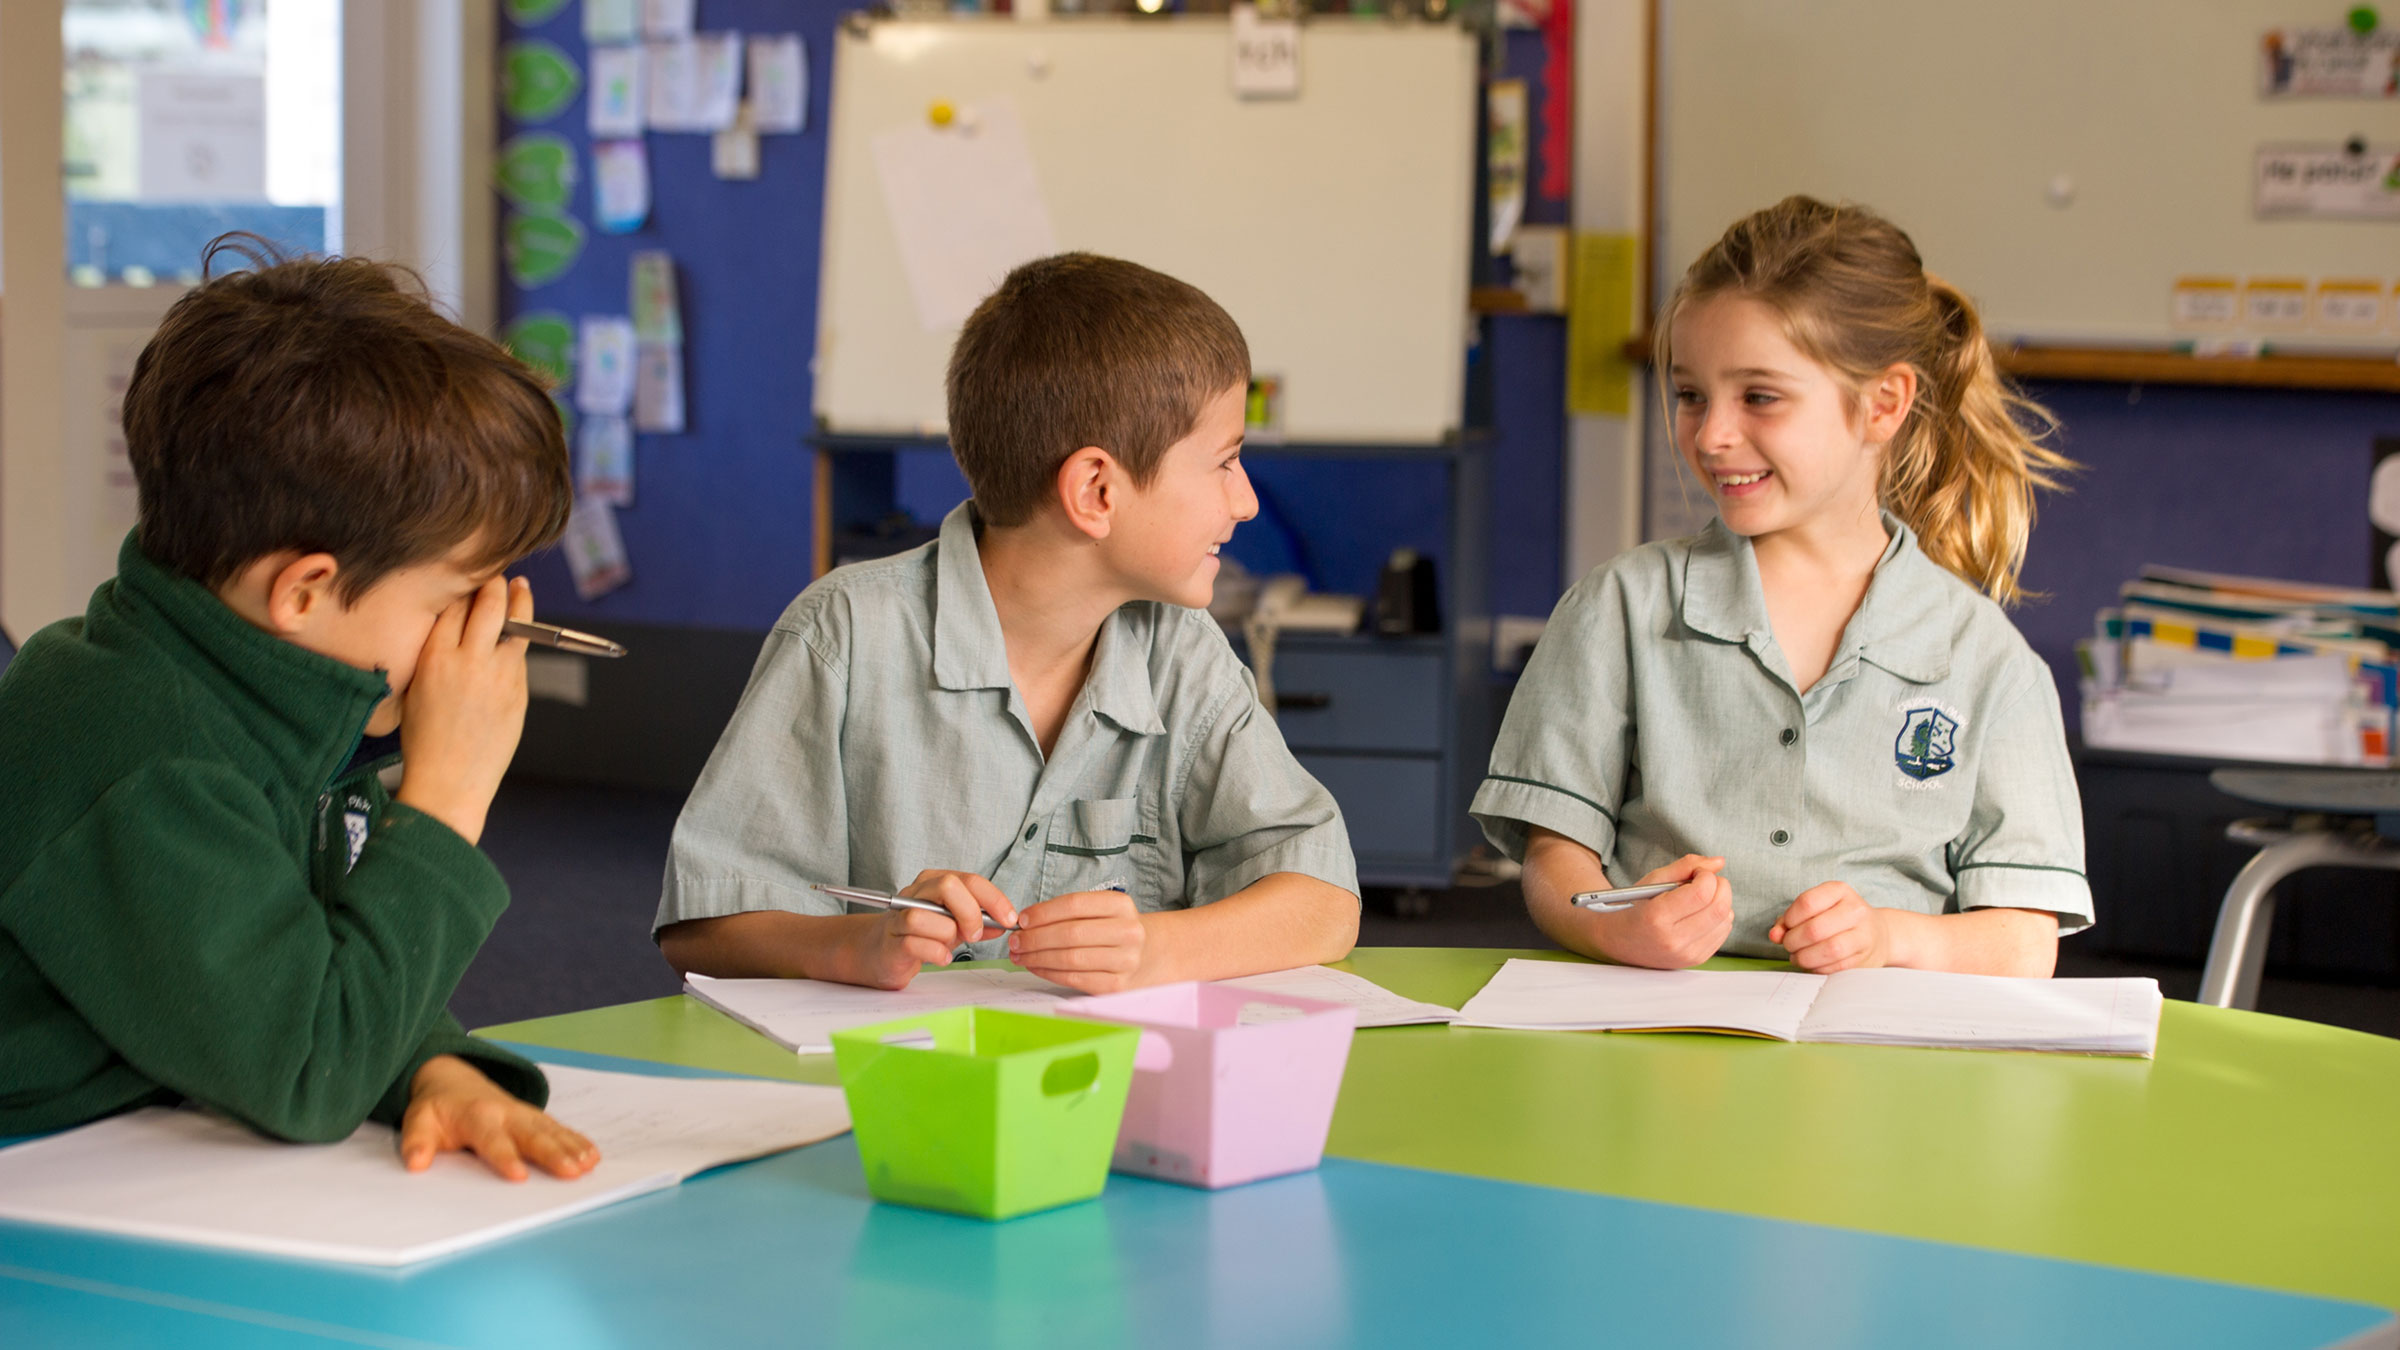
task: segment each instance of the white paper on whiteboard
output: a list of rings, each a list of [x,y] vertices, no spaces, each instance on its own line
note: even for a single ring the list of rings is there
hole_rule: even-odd
[[[962,109],[951,126],[910,125],[881,132],[873,138],[874,155],[895,238],[923,326],[931,332],[959,327],[977,304],[1017,265],[1058,251],[1025,131],[1012,101],[997,98]]]

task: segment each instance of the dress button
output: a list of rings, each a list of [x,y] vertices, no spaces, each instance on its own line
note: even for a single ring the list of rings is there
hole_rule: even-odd
[[[1788,844],[1791,836],[1787,830],[1777,829],[1770,834],[1770,841],[1774,846],[1781,847]]]
[[[1780,741],[1783,746],[1789,747],[1796,743],[1798,736],[1796,729],[1787,727],[1780,732]]]
[[[1025,840],[1030,841],[1034,838],[1038,832],[1038,825],[1029,825],[1024,836]]]

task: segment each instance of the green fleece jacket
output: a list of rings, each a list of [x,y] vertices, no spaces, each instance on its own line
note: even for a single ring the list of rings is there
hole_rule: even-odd
[[[114,579],[97,589],[84,616],[41,629],[0,677],[0,1137],[67,1127],[141,1104],[189,1098],[286,1140],[339,1140],[368,1118],[397,1123],[415,1070],[434,1054],[460,1054],[517,1097],[541,1105],[548,1087],[533,1065],[466,1035],[445,1008],[453,989],[508,900],[505,884],[487,857],[440,821],[389,799],[370,764],[351,765],[367,718],[389,689],[384,677],[309,652],[253,628],[202,586],[151,563],[128,538]]]

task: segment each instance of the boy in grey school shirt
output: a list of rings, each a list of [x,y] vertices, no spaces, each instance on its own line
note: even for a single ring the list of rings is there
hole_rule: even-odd
[[[1293,759],[1206,606],[1217,569],[1216,549],[1258,508],[1239,460],[1249,368],[1246,343],[1226,312],[1193,287],[1128,262],[1072,253],[1021,266],[968,319],[947,376],[952,446],[975,496],[948,516],[936,542],[900,556],[836,570],[801,594],[771,632],[741,703],[677,824],[655,929],[662,950],[677,970],[723,976],[800,976],[899,989],[925,964],[1006,954],[1032,972],[1085,992],[1274,970],[1339,959],[1357,937],[1356,869],[1337,804]],[[944,908],[850,914],[817,883],[895,890]]]

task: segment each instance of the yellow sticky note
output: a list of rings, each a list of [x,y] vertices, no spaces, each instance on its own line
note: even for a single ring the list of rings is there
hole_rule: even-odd
[[[1634,334],[1634,294],[1639,251],[1635,237],[1623,234],[1580,233],[1575,237],[1570,279],[1567,399],[1570,414],[1624,416],[1630,413],[1634,369],[1623,348]]]

